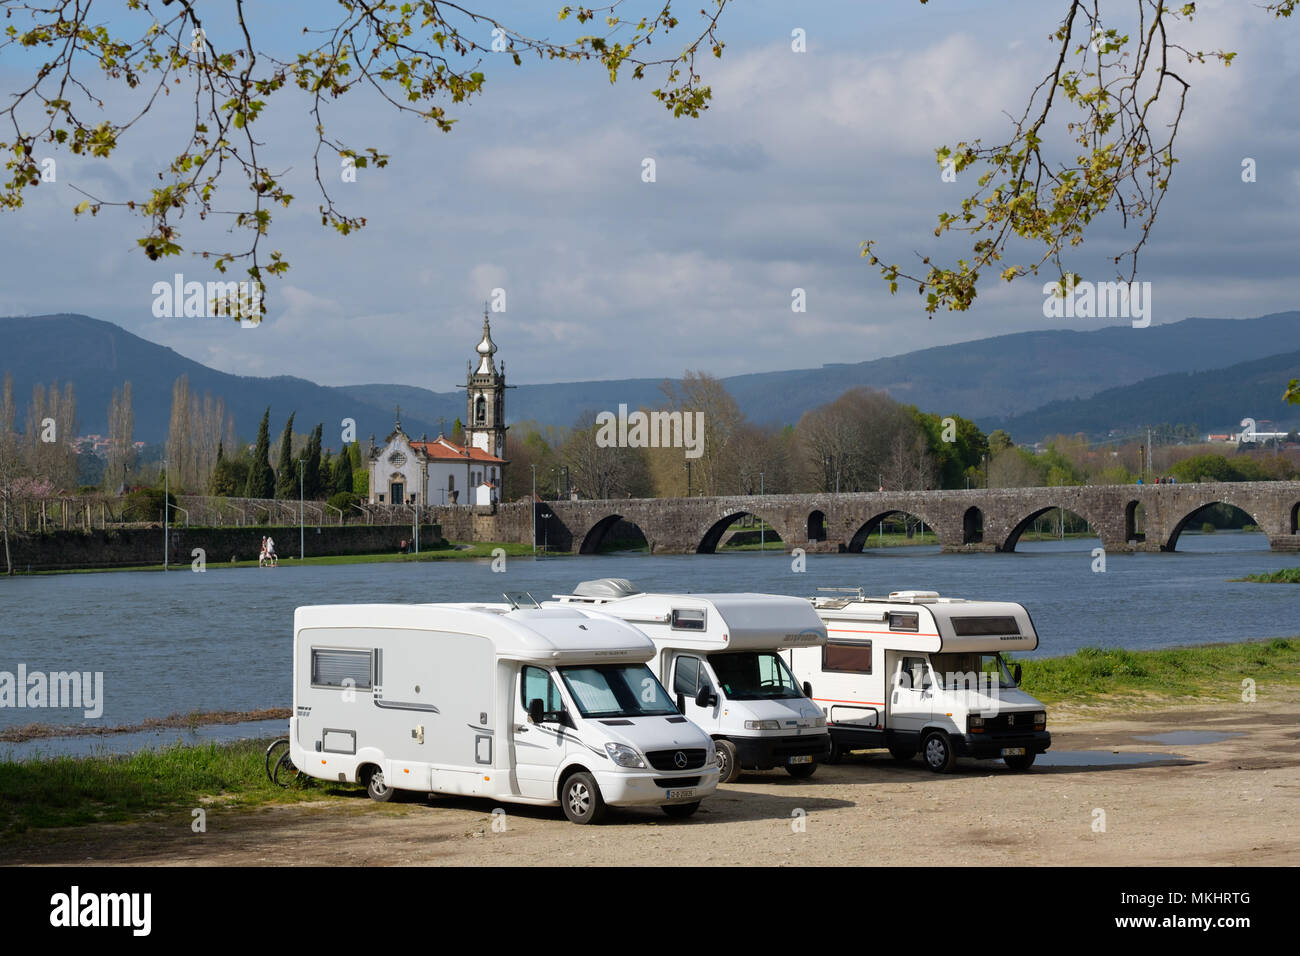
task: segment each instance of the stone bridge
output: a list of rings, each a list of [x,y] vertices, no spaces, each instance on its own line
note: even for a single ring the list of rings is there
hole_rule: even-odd
[[[747,513],[768,522],[788,550],[798,547],[810,551],[859,551],[884,519],[897,514],[914,515],[936,534],[944,552],[1013,552],[1022,533],[1041,515],[1061,507],[1085,519],[1107,552],[1175,550],[1179,536],[1200,509],[1219,502],[1241,508],[1267,536],[1272,551],[1300,551],[1300,481],[1048,487],[901,492],[560,501],[537,503],[537,542],[545,540],[551,549],[595,553],[604,537],[622,520],[638,526],[653,553],[712,553],[734,521]],[[508,523],[528,536],[527,503],[500,506],[502,511],[524,508],[523,520]]]

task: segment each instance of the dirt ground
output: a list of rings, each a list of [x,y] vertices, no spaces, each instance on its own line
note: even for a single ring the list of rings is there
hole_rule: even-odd
[[[0,849],[0,862],[12,864],[146,865],[499,865],[855,865],[1036,864],[1059,865],[1300,865],[1300,693],[1282,700],[1172,708],[1121,717],[1090,717],[1065,709],[1052,724],[1053,750],[1170,754],[1157,765],[1036,767],[1024,775],[1006,770],[1000,762],[961,761],[952,775],[933,775],[918,761],[897,765],[885,753],[858,753],[840,765],[820,767],[812,779],[797,781],[781,771],[747,773],[709,798],[694,818],[675,822],[656,810],[612,811],[605,825],[580,827],[567,823],[559,809],[505,805],[504,832],[493,829],[492,801],[412,796],[401,802],[377,805],[359,792],[291,806],[207,811],[207,833],[192,833],[189,813],[155,821],[31,832]],[[1138,740],[1137,736],[1191,730],[1238,734],[1220,742],[1174,746]]]

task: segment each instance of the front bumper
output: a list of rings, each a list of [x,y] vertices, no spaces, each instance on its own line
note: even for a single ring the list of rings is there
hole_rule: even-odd
[[[786,766],[791,756],[812,756],[815,762],[822,762],[830,755],[830,733],[790,736],[727,737],[737,750],[737,758],[741,768],[763,770]]]
[[[1051,744],[1051,733],[1046,730],[1020,734],[975,734],[955,735],[951,737],[955,755],[959,757],[969,757],[977,759],[994,759],[1002,756],[1001,751],[1005,748],[1024,748],[1026,754],[1038,754],[1047,751]]]
[[[720,769],[715,765],[709,765],[694,771],[679,773],[644,771],[617,772],[607,770],[594,773],[605,803],[614,806],[656,806],[697,801],[713,794],[717,786]],[[691,794],[669,798],[669,791],[690,790]]]

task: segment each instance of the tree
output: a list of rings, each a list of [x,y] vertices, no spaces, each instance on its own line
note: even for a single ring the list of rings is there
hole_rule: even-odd
[[[13,177],[0,188],[0,207],[19,207],[25,191],[42,182],[34,148],[41,142],[64,147],[76,154],[108,159],[131,134],[139,134],[159,94],[193,93],[195,128],[184,130],[176,157],[157,174],[149,194],[109,199],[85,194],[74,213],[122,208],[145,219],[148,227],[136,242],[151,261],[183,252],[176,222],[189,210],[202,218],[223,217],[248,240],[246,246],[202,251],[222,273],[230,263],[247,259],[247,275],[264,292],[264,276],[282,274],[289,265],[276,250],[267,259],[259,244],[271,228],[273,209],[293,201],[268,157],[276,154],[281,124],[258,122],[273,102],[288,110],[303,92],[317,138],[313,156],[322,224],[346,235],[366,225],[366,217],[342,213],[326,188],[321,163],[384,168],[390,158],[373,147],[355,148],[331,135],[326,106],[358,90],[376,93],[380,100],[449,132],[456,121],[443,104],[462,104],[483,92],[487,76],[478,69],[485,54],[504,53],[517,66],[525,53],[544,59],[599,62],[612,83],[626,67],[639,80],[652,66],[664,70],[664,82],[653,94],[675,115],[699,116],[712,94],[695,69],[695,57],[703,46],[720,58],[724,44],[714,35],[727,0],[711,0],[712,14],[701,11],[702,30],[677,53],[649,59],[651,40],[671,44],[667,37],[679,23],[668,0],[644,4],[644,15],[619,16],[621,3],[603,9],[603,35],[576,34],[564,43],[529,37],[484,13],[433,0],[406,3],[370,2],[314,5],[299,46],[282,59],[268,52],[277,46],[245,18],[245,0],[235,0],[224,19],[201,19],[193,0],[178,0],[173,11],[154,10],[147,0],[114,5],[81,0],[32,4],[26,0],[0,0],[8,27],[0,46],[44,57],[31,82],[9,99],[0,115],[13,130],[0,144]],[[596,18],[598,10],[565,5],[559,15],[583,25]],[[221,192],[231,177],[249,190],[242,205]],[[118,84],[145,97],[118,96]],[[234,35],[233,45],[213,38]]]
[[[795,440],[802,475],[800,484],[804,490],[837,491],[873,491],[881,486],[897,437],[901,434],[909,447],[921,431],[909,409],[895,401],[882,391],[859,387],[847,390],[832,402],[805,412],[795,427]]]
[[[318,423],[310,437],[305,455],[304,472],[302,482],[302,493],[305,498],[315,500],[322,498],[320,479],[322,444],[322,433],[323,425]]]
[[[334,461],[333,468],[331,490],[331,496],[343,493],[352,493],[352,463],[350,451],[346,446]]]
[[[15,430],[16,404],[14,399],[12,376],[6,372],[0,398],[0,533],[3,539],[6,574],[12,576],[14,572],[10,550],[9,530],[13,503],[16,498],[17,485],[23,476],[20,444]]]
[[[293,458],[293,424],[296,413],[291,413],[287,420],[279,442],[278,460],[276,468],[276,492],[275,497],[283,499],[298,498],[298,473]]]
[[[134,419],[131,381],[126,381],[120,390],[114,389],[110,402],[109,413],[109,448],[103,483],[104,490],[125,494],[128,474],[134,466],[136,457],[133,437]]]
[[[898,265],[880,262],[876,239],[862,243],[862,252],[894,293],[900,280],[915,283],[931,315],[941,307],[964,312],[973,303],[981,271],[1001,262],[1010,245],[1038,247],[1038,255],[1003,268],[999,277],[1009,282],[1051,264],[1059,294],[1081,279],[1063,261],[1063,251],[1080,244],[1088,227],[1109,211],[1136,228],[1136,243],[1113,258],[1117,265],[1128,262],[1127,282],[1136,276],[1139,253],[1149,236],[1177,160],[1174,151],[1190,85],[1176,70],[1174,60],[1184,55],[1188,63],[1210,60],[1230,66],[1235,52],[1188,50],[1177,41],[1179,21],[1190,22],[1196,13],[1195,2],[1166,6],[1163,0],[1135,0],[1137,19],[1136,40],[1101,21],[1096,0],[1070,0],[1059,28],[1052,34],[1054,66],[1033,90],[1009,140],[987,148],[979,140],[936,149],[937,164],[954,174],[978,170],[977,189],[962,200],[957,212],[941,212],[933,235],[962,231],[972,237],[971,259],[958,259],[954,268],[936,265],[930,256],[917,253],[925,275],[906,274]],[[1077,143],[1077,155],[1068,159],[1051,158],[1045,145],[1060,141]],[[1264,7],[1278,17],[1290,17],[1298,0],[1280,0]]]
[[[270,447],[269,438],[269,405],[259,425],[253,457],[249,467],[248,477],[244,492],[244,497],[265,499],[274,498],[276,489],[275,476],[269,464]]]

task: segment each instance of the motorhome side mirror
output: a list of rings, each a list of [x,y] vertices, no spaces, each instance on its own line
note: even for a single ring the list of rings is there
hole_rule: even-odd
[[[717,702],[716,697],[709,686],[705,685],[700,687],[695,697],[695,701],[696,705],[702,708],[707,708],[712,706]]]
[[[529,701],[528,708],[528,713],[530,721],[536,724],[540,724],[544,716],[544,705],[542,700],[537,697]]]
[[[802,685],[802,689],[805,696],[811,699],[813,695],[813,689],[811,683],[808,681],[804,681]]]
[[[1021,664],[1017,662],[1014,664],[1012,676],[1015,683],[1018,684],[1021,682],[1022,674]]]

